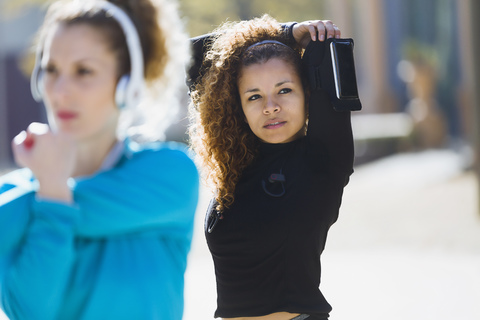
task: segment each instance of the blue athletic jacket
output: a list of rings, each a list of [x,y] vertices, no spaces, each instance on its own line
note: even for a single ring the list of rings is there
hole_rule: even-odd
[[[73,179],[71,183],[74,197],[74,205],[39,199],[35,196],[36,182],[29,169],[19,169],[0,178],[0,295],[2,308],[10,319],[130,319],[181,319],[183,311],[184,274],[192,237],[194,215],[198,198],[198,171],[182,145],[171,143],[162,143],[141,147],[132,143],[127,142],[114,166],[91,176]]]

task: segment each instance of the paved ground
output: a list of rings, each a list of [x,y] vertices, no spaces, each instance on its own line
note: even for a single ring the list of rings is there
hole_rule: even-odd
[[[472,173],[462,172],[459,157],[449,151],[428,151],[415,154],[398,155],[358,167],[345,191],[344,199],[339,220],[331,229],[326,249],[322,257],[322,290],[334,308],[330,320],[480,320],[480,214],[477,209],[477,184]],[[198,210],[195,236],[186,277],[186,304],[184,320],[203,320],[213,319],[216,297],[213,267],[202,233],[203,216],[209,195],[203,192]]]

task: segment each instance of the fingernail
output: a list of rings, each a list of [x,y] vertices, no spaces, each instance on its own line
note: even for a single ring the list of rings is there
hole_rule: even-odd
[[[27,136],[27,135],[26,131],[22,130],[24,131],[21,131],[18,135],[14,137],[13,142],[18,145],[22,143],[23,143]]]
[[[340,37],[340,35],[336,35],[336,38],[339,39]]]
[[[312,36],[312,41],[316,41],[316,36],[314,36],[316,35]]]
[[[320,34],[320,41],[324,41],[325,37],[326,36],[322,34],[321,36]]]

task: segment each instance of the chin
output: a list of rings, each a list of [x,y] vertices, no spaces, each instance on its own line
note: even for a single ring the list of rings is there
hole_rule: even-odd
[[[280,144],[289,142],[293,140],[294,139],[262,139],[263,142],[271,144]]]

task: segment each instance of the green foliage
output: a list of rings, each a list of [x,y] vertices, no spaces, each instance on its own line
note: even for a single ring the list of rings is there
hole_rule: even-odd
[[[327,0],[292,0],[288,1],[268,0],[177,0],[181,11],[181,15],[187,25],[187,30],[191,36],[195,36],[207,33],[211,31],[225,21],[235,21],[247,19],[260,16],[267,13],[281,22],[296,21],[302,21],[312,19],[321,19],[328,18],[324,16]],[[17,13],[28,7],[44,5],[54,0],[4,0],[3,8],[2,12]]]
[[[211,31],[225,20],[237,20],[238,16],[230,1],[222,0],[179,0],[181,13],[182,16],[187,25],[187,30],[191,36],[195,36],[207,33]]]
[[[2,1],[0,0],[0,16],[4,18],[9,18],[11,19],[22,13],[22,11],[31,7],[36,6],[45,6],[53,0],[6,0]]]
[[[268,0],[179,0],[181,12],[187,24],[187,29],[191,36],[195,36],[207,33],[225,21],[236,21],[260,16],[267,13],[281,22],[296,21],[325,18],[323,15],[326,0],[292,0],[288,1]]]
[[[290,21],[299,21],[319,19],[325,19],[324,15],[325,11],[324,9],[325,1],[319,0],[293,0],[287,1],[269,0],[255,1],[255,8],[258,13],[267,13],[279,20],[283,22]]]
[[[417,65],[421,65],[428,66],[433,68],[437,68],[439,63],[439,58],[438,53],[435,47],[427,44],[423,42],[411,38],[405,40],[402,48],[403,54],[403,58]]]

